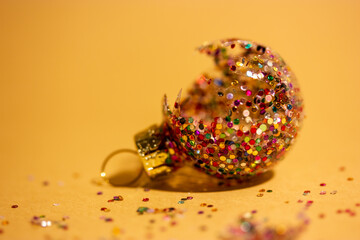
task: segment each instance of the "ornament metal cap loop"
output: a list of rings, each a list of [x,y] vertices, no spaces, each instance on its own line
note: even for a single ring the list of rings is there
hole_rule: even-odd
[[[166,164],[166,159],[167,160],[169,156],[168,151],[166,147],[164,147],[163,140],[164,139],[163,128],[156,125],[152,125],[147,129],[136,134],[134,138],[137,150],[127,149],[120,149],[113,152],[106,157],[102,163],[100,176],[109,183],[109,179],[105,170],[106,166],[111,159],[116,155],[123,153],[131,153],[139,156],[141,162],[146,173],[150,178],[154,178],[158,176],[166,175],[172,171],[172,167]],[[134,182],[139,179],[142,174],[141,170],[138,175],[132,180],[126,184],[130,184]]]

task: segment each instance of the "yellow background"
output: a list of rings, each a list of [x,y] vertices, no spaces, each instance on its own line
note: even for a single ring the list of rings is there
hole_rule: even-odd
[[[160,1],[11,1],[1,0],[0,5],[0,212],[11,224],[0,227],[4,232],[0,239],[88,239],[111,238],[114,225],[125,231],[117,237],[124,239],[143,239],[150,234],[156,239],[213,239],[242,213],[256,209],[258,218],[266,217],[276,225],[293,221],[301,206],[296,200],[314,200],[313,206],[307,211],[312,221],[300,239],[360,239],[360,208],[354,206],[360,199],[359,169],[360,101],[359,95],[360,87],[359,69],[360,63],[360,1]],[[195,199],[178,206],[177,201],[189,193],[173,191],[155,190],[146,193],[140,188],[97,187],[90,181],[98,174],[100,163],[106,154],[118,148],[134,148],[133,135],[152,124],[161,122],[161,98],[166,92],[172,102],[180,88],[187,89],[198,75],[212,66],[211,60],[193,50],[204,41],[235,37],[255,40],[270,46],[281,54],[294,71],[299,81],[305,101],[307,117],[296,145],[286,158],[276,169],[271,179],[259,185],[241,189],[221,192],[191,193]],[[136,209],[142,205],[161,208],[169,207],[188,208],[183,219],[176,219],[178,225],[172,227],[159,216],[137,216]],[[43,229],[32,226],[30,220],[32,216],[42,214],[54,220],[68,214],[69,231],[64,231],[55,227]],[[197,214],[201,202],[214,204],[218,209],[211,219]],[[106,200],[119,193],[125,198],[123,202],[108,206]],[[336,214],[336,210],[348,208],[357,211],[358,215],[351,217],[345,214]],[[272,189],[273,193],[256,198],[259,188]],[[113,223],[105,223],[98,217],[107,214],[115,219]],[[101,207],[111,207],[111,213],[99,212]],[[303,190],[312,190],[309,196],[302,196]],[[158,222],[148,228],[151,217]],[[328,190],[325,196],[318,195],[321,189]],[[141,201],[142,197],[150,197],[148,204]],[[318,187],[321,182],[328,183],[326,188]],[[338,171],[340,166],[346,166],[345,172]],[[100,190],[105,193],[101,197],[95,194]],[[333,190],[339,191],[335,196],[328,193]],[[323,220],[317,216],[321,213],[326,214]],[[42,181],[49,181],[49,186],[43,186]],[[199,230],[203,224],[207,227],[206,231]],[[20,208],[12,209],[12,204],[18,204]],[[35,176],[33,181],[28,180],[28,175]],[[163,232],[158,230],[163,226],[167,229]],[[347,181],[347,177],[353,177],[354,181]]]

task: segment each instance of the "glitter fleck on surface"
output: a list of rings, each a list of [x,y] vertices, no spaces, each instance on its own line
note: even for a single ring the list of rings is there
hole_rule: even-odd
[[[306,196],[310,194],[310,190],[305,190],[303,193],[304,196]]]
[[[110,212],[110,209],[106,208],[107,207],[102,207],[100,210],[104,212]]]
[[[58,228],[65,230],[68,230],[68,225],[65,220],[61,220],[57,221],[55,220],[51,220],[47,218],[43,215],[39,215],[41,216],[34,216],[30,221],[32,225],[40,226],[41,227],[46,228],[50,227],[55,226]]]
[[[116,196],[114,196],[113,199],[108,200],[108,202],[121,201],[123,201],[125,199],[120,195]]]

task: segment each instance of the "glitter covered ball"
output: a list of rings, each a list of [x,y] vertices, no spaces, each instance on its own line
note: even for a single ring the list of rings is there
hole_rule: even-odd
[[[185,153],[186,157],[195,167],[208,174],[223,178],[243,179],[260,174],[270,169],[282,158],[294,142],[304,116],[303,111],[303,102],[294,74],[279,55],[267,47],[253,42],[236,39],[229,39],[206,44],[198,48],[200,52],[212,57],[215,63],[215,70],[210,73],[204,73],[196,81],[184,100],[180,101],[181,91],[171,112],[165,96],[164,105],[165,126],[170,133],[172,140],[170,144],[174,149],[170,148],[169,153],[174,155],[180,152]]]

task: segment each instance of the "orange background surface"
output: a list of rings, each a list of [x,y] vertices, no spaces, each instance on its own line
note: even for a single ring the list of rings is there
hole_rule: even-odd
[[[11,1],[1,0],[0,8],[0,215],[9,221],[9,225],[0,227],[4,231],[0,239],[113,239],[113,227],[121,228],[119,239],[202,239],[216,239],[240,214],[256,209],[258,218],[267,218],[273,224],[286,224],[292,222],[301,208],[298,199],[313,200],[314,204],[307,212],[311,220],[309,227],[298,239],[360,239],[360,208],[354,205],[360,202],[360,186],[359,182],[360,156],[359,70],[360,62],[360,1],[160,1]],[[98,175],[100,164],[106,154],[118,148],[134,148],[133,135],[152,124],[161,122],[161,98],[166,92],[172,102],[180,88],[187,89],[198,75],[212,66],[211,60],[193,50],[204,41],[237,37],[254,40],[270,46],[281,54],[294,71],[299,81],[305,101],[307,117],[296,145],[286,158],[275,170],[272,178],[256,186],[220,192],[190,193],[195,198],[181,206],[176,202],[189,193],[160,189],[144,193],[143,188],[102,186],[92,185],[91,180]],[[171,226],[159,216],[137,216],[136,209],[142,205],[159,208],[174,207],[187,209],[183,219],[176,219],[177,225]],[[68,214],[69,230],[31,226],[30,221],[33,216],[43,214],[54,220]],[[219,209],[209,218],[196,214],[202,202],[213,204]],[[100,207],[108,207],[106,200],[121,194],[125,201],[111,206],[111,213],[100,212]],[[357,211],[357,215],[337,214],[337,210],[348,208]],[[259,188],[272,189],[273,193],[256,198]],[[106,223],[98,217],[106,214],[114,218],[114,222]],[[311,195],[302,196],[303,190],[311,190]],[[155,223],[149,227],[149,219],[156,219]],[[327,195],[319,195],[320,190],[327,190]],[[322,182],[328,183],[324,189],[318,185]],[[141,201],[144,196],[151,200],[146,203]],[[333,190],[339,191],[335,196],[328,193]],[[105,195],[97,196],[96,191],[103,191]],[[12,209],[12,204],[18,204],[20,208]],[[338,171],[343,165],[346,171]],[[48,180],[48,187],[42,184]]]

